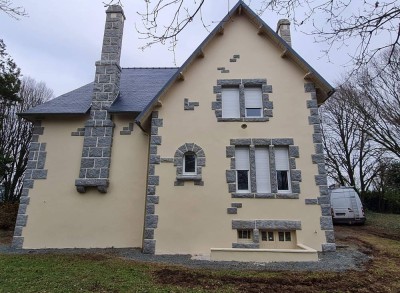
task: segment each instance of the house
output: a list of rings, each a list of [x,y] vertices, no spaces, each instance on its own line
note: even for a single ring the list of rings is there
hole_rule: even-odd
[[[180,68],[120,68],[121,45],[125,16],[120,6],[110,6],[107,10],[101,60],[96,63],[95,81],[21,114],[35,124],[13,243],[13,247],[28,249],[51,248],[71,248],[140,247],[146,254],[189,254],[210,256],[212,260],[262,261],[316,261],[318,251],[334,251],[335,247],[318,113],[318,108],[335,90],[305,61],[291,47],[289,21],[280,20],[276,33],[240,0]]]

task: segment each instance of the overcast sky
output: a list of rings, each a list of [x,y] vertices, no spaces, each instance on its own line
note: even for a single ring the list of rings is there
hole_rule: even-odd
[[[53,89],[56,96],[60,95],[90,82],[94,79],[95,61],[99,60],[104,29],[105,15],[105,9],[102,0],[70,0],[66,1],[48,0],[14,0],[15,4],[23,6],[30,16],[15,20],[0,12],[0,36],[7,46],[7,51],[22,70],[23,75],[30,76],[39,81],[44,81],[49,88]],[[168,67],[175,66],[173,56],[167,46],[158,45],[144,51],[137,49],[147,43],[141,39],[134,26],[141,28],[141,23],[137,11],[144,12],[143,0],[124,0],[124,11],[127,19],[125,23],[121,67]],[[330,55],[333,64],[328,62],[327,58],[320,58],[324,48],[322,44],[314,43],[313,38],[302,33],[292,27],[292,47],[329,82],[334,83],[346,69],[341,66],[345,63],[346,47],[338,51],[333,50]],[[180,66],[190,55],[208,34],[198,20],[189,25],[183,34],[179,36],[179,42],[176,52],[176,65]],[[205,23],[210,25],[210,30],[225,16],[229,9],[235,5],[236,1],[221,0],[206,1],[202,10]],[[272,12],[266,12],[261,18],[275,31],[277,21],[282,18]],[[259,7],[258,1],[252,0],[250,4],[251,8],[255,9]],[[249,4],[249,0],[244,1]]]

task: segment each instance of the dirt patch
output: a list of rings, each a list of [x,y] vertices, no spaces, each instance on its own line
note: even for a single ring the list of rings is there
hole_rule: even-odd
[[[380,250],[377,244],[387,240],[373,236],[374,240],[370,241],[371,235],[357,227],[339,227],[336,231],[336,236],[338,243],[345,245],[352,249],[357,249],[371,256],[371,261],[365,265],[365,271],[329,272],[294,272],[290,271],[272,272],[251,272],[235,273],[234,277],[228,272],[217,273],[212,271],[204,271],[182,268],[154,268],[152,275],[156,283],[167,285],[172,285],[184,288],[199,289],[218,292],[228,290],[239,292],[377,292],[400,292],[400,275],[399,258],[389,252]]]
[[[194,289],[199,288],[212,291],[219,291],[223,288],[228,288],[233,289],[237,292],[318,292],[322,291],[327,292],[346,292],[351,288],[351,292],[389,292],[383,289],[379,284],[370,282],[367,278],[359,279],[358,272],[336,273],[319,273],[315,274],[305,273],[281,272],[279,276],[267,277],[269,276],[259,277],[240,277],[211,275],[208,273],[203,273],[190,270],[180,270],[162,269],[154,272],[155,280],[159,283],[166,285],[171,285]],[[255,276],[260,274],[254,271]]]
[[[13,231],[5,230],[0,230],[0,245],[11,245],[12,240],[13,236]]]

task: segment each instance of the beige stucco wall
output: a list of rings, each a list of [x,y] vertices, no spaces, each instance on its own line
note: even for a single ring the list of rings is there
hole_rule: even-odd
[[[143,230],[145,187],[147,168],[148,137],[139,128],[135,128],[131,135],[120,135],[120,130],[134,119],[127,117],[114,117],[115,125],[110,174],[110,185],[107,194],[101,194],[95,189],[90,189],[85,193],[81,194],[77,192],[74,184],[79,174],[83,140],[83,136],[70,136],[72,132],[83,126],[88,117],[74,118],[46,119],[41,122],[44,127],[44,134],[40,136],[39,140],[46,143],[47,156],[45,166],[48,171],[47,180],[35,180],[34,187],[29,193],[30,203],[27,208],[27,225],[23,230],[24,248],[105,247],[141,247]]]
[[[297,241],[317,250],[321,250],[321,243],[325,243],[325,234],[320,228],[321,209],[318,205],[304,205],[304,198],[315,198],[320,195],[313,176],[317,174],[317,166],[312,164],[311,154],[315,153],[312,137],[313,127],[308,124],[309,109],[306,108],[306,100],[310,100],[310,94],[304,92],[304,73],[289,60],[280,57],[281,51],[265,37],[257,34],[257,28],[247,20],[246,16],[240,16],[225,25],[224,35],[217,37],[203,49],[205,57],[197,59],[184,74],[185,80],[176,83],[162,99],[162,107],[157,109],[164,124],[159,130],[163,143],[158,149],[158,154],[163,158],[172,158],[176,150],[185,143],[194,143],[203,148],[206,156],[206,165],[203,169],[204,186],[194,186],[192,182],[185,182],[185,186],[174,186],[176,170],[172,163],[162,163],[156,166],[155,175],[160,176],[160,184],[157,188],[157,193],[160,197],[160,202],[156,207],[155,214],[159,216],[158,227],[155,231],[156,253],[185,253],[210,254],[211,247],[230,248],[233,242],[237,242],[236,230],[232,230],[231,220],[236,219],[256,219],[301,220],[302,230],[297,232]],[[232,138],[287,138],[294,138],[294,144],[300,147],[300,158],[296,159],[297,169],[301,169],[302,177],[300,199],[231,199],[224,171],[230,169],[230,159],[226,158],[225,147],[229,145]],[[274,105],[273,116],[269,122],[246,122],[247,128],[241,129],[242,122],[218,122],[210,105],[216,98],[213,89],[219,79],[239,79],[265,78],[273,88],[270,98]],[[226,210],[233,202],[242,202],[243,206],[236,215],[229,215]],[[184,111],[184,98],[201,103],[194,111]],[[241,57],[234,63],[228,61],[236,53]],[[216,67],[225,67],[230,73],[221,73]]]

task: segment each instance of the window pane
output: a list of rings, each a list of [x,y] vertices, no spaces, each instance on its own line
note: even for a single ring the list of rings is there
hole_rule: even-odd
[[[246,108],[246,117],[259,117],[263,116],[261,114],[261,109],[259,108]]]
[[[277,174],[278,190],[289,190],[288,179],[288,171],[286,171],[276,170]]]
[[[280,241],[284,241],[284,232],[278,232],[279,240]]]
[[[241,239],[251,239],[251,230],[238,230],[238,238]]]
[[[240,190],[247,190],[249,189],[248,178],[248,170],[237,170],[237,189]]]
[[[268,240],[270,241],[274,241],[274,233],[272,232],[268,232]]]
[[[285,232],[285,241],[291,241],[291,232]]]
[[[226,89],[222,89],[222,118],[239,118],[240,116],[240,110],[239,93],[239,89],[237,88],[224,88]]]
[[[259,88],[246,88],[244,89],[245,101],[245,107],[248,108],[262,108],[262,92],[261,87],[257,87]]]
[[[184,172],[187,173],[195,173],[196,171],[196,156],[193,154],[186,154],[184,158],[185,160],[185,168]]]
[[[249,156],[249,148],[247,147],[238,147],[236,148],[235,149],[235,168],[238,170],[248,170],[250,169]]]
[[[267,232],[266,231],[262,231],[261,233],[262,237],[262,241],[267,241]]]

